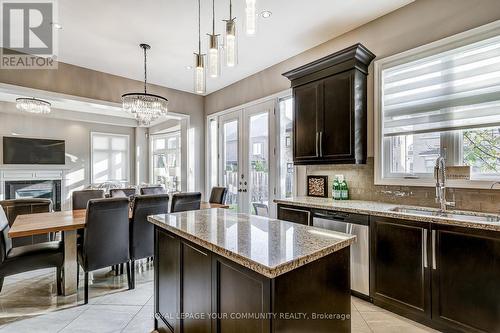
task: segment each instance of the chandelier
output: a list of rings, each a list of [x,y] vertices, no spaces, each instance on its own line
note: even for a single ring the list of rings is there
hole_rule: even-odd
[[[39,114],[45,114],[50,113],[51,109],[51,104],[48,102],[40,99],[32,98],[17,98],[16,101],[16,108],[21,111]]]
[[[161,96],[147,93],[147,52],[151,47],[147,44],[140,44],[140,46],[144,51],[144,93],[141,92],[129,93],[122,95],[122,105],[124,110],[134,115],[139,125],[147,126],[156,119],[167,114],[167,110],[168,100]]]

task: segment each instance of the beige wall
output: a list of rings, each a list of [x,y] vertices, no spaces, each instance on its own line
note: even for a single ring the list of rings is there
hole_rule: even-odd
[[[123,92],[143,91],[143,82],[63,63],[58,63],[58,70],[0,70],[0,82],[13,85],[93,99],[120,103]],[[190,130],[194,137],[194,150],[195,161],[204,161],[204,105],[202,96],[160,86],[148,84],[148,92],[166,97],[169,101],[169,111],[184,114],[190,116]],[[195,190],[204,192],[204,164],[199,162],[195,166]],[[148,182],[147,174],[143,170],[148,170],[148,163],[147,158],[143,163],[139,163],[140,167],[138,174],[133,174],[132,180],[143,182]],[[140,152],[146,152],[148,148],[144,132],[138,129],[137,133],[140,137],[136,149]]]
[[[205,99],[205,113],[209,114],[232,107],[285,90],[290,87],[290,82],[280,74],[359,42],[363,44],[379,58],[395,54],[500,19],[500,0],[416,0],[415,2],[340,36],[244,79],[209,95]],[[373,62],[368,79],[368,156],[373,156]]]

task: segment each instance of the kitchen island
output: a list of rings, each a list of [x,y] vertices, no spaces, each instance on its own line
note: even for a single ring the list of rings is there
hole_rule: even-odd
[[[302,225],[219,209],[211,209],[150,216],[149,221],[155,225],[155,328],[161,332],[350,332],[350,246],[356,237],[345,234]]]

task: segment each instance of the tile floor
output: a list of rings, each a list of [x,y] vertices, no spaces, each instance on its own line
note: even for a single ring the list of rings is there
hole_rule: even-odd
[[[77,300],[76,296],[56,297],[55,270],[42,270],[21,274],[6,278],[0,297],[0,333],[9,332],[82,332],[124,332],[147,333],[153,330],[153,268],[151,264],[143,263],[137,268],[136,289],[127,291],[126,275],[116,277],[108,268],[93,273],[93,283],[89,288],[89,305],[83,305],[83,289],[81,285]],[[352,333],[377,332],[389,333],[394,332],[437,332],[429,328],[389,312],[357,298],[352,297]]]

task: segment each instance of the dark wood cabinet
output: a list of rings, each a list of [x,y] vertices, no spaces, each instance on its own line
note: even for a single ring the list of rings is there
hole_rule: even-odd
[[[357,44],[348,48],[283,74],[290,79],[293,90],[294,104],[294,138],[293,151],[295,164],[344,163],[366,163],[367,129],[367,113],[366,108],[367,90],[366,77],[368,73],[368,66],[375,56],[361,44]]]
[[[429,255],[428,251],[430,227],[428,223],[423,223],[378,217],[371,217],[371,224],[371,295],[375,304],[384,305],[392,310],[396,310],[416,320],[422,320],[429,316],[431,308],[430,290],[431,272],[429,268]]]
[[[304,208],[295,206],[288,206],[279,204],[277,208],[277,218],[280,220],[306,225],[311,225],[311,212],[308,208]]]
[[[432,271],[432,319],[456,331],[469,332],[500,332],[500,233],[496,232],[461,228],[452,226],[434,225],[432,229],[433,250]]]

